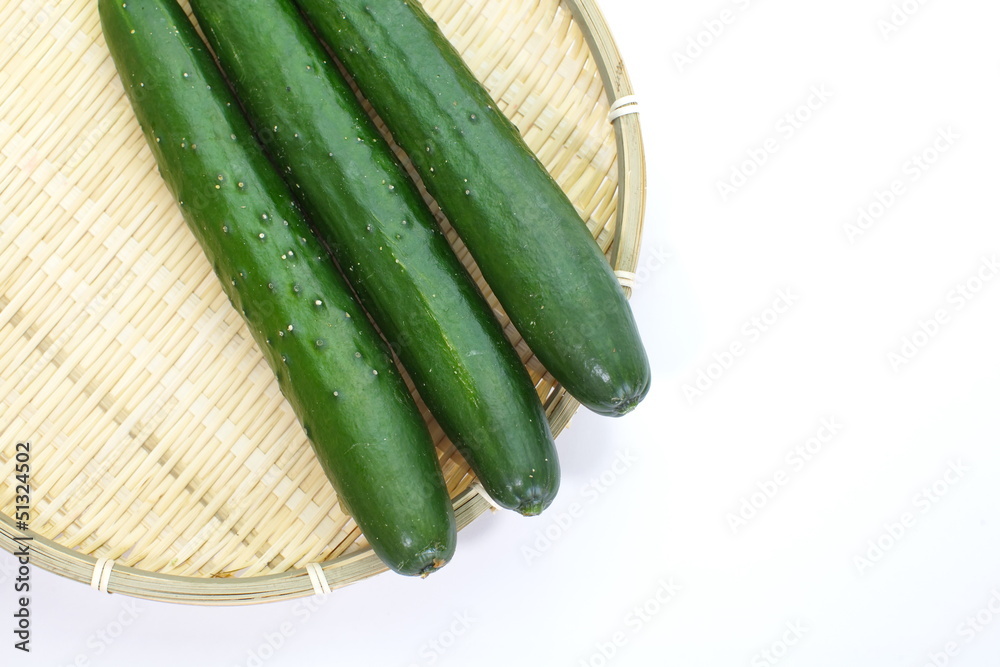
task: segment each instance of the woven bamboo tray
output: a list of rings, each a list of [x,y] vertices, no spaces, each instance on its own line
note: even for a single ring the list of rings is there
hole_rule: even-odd
[[[31,564],[105,591],[156,600],[213,605],[258,603],[325,592],[386,570],[339,504],[291,410],[242,321],[227,299],[163,184],[123,92],[104,42],[93,0],[51,3],[0,0],[0,242],[0,547],[14,552],[17,537],[31,536]],[[636,107],[625,68],[593,0],[427,0],[424,4],[578,207],[629,292],[638,254],[644,205],[644,166]],[[466,464],[424,409],[462,528],[489,508]],[[545,372],[508,323],[506,329],[535,380],[555,435],[562,431],[578,406]],[[15,443],[30,440],[32,489],[29,531],[15,527]],[[508,322],[445,220],[449,237],[503,319]]]

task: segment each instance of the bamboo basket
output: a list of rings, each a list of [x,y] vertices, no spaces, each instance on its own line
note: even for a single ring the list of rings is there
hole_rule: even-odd
[[[13,553],[21,538],[30,537],[31,564],[107,592],[155,600],[210,605],[250,604],[327,592],[386,570],[338,501],[241,318],[230,305],[165,187],[135,121],[102,37],[94,1],[0,0],[0,263],[0,546]],[[636,103],[620,56],[594,0],[425,0],[425,6],[575,203],[629,292],[638,254],[645,197],[644,166]],[[566,426],[579,405],[554,383],[510,325],[446,221],[441,220],[456,249],[485,291],[536,383],[555,435]],[[491,508],[463,460],[425,410],[461,527]],[[15,444],[30,441],[32,490],[29,530],[16,529]]]

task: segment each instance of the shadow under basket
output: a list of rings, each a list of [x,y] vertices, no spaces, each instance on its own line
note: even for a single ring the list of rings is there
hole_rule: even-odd
[[[126,98],[104,41],[93,0],[69,0],[39,9],[14,0],[3,0],[0,89],[0,304],[0,546],[13,553],[27,536],[33,565],[105,591],[154,600],[209,605],[236,605],[288,599],[329,591],[386,570],[344,511],[244,323],[229,302],[161,179]],[[427,0],[424,5],[575,204],[630,294],[639,249],[645,196],[644,164],[636,103],[619,54],[594,0]],[[533,378],[556,436],[579,406],[552,380],[514,331],[451,227],[441,219],[449,238],[494,307]],[[490,508],[467,465],[425,410],[461,528]],[[16,462],[30,456],[30,530],[17,529]]]

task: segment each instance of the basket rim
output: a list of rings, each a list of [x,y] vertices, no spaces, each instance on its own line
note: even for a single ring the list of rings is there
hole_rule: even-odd
[[[113,592],[147,600],[196,605],[221,606],[245,605],[302,598],[320,592],[309,568],[297,568],[278,573],[246,577],[216,578],[166,574],[113,563],[110,571],[104,571],[107,561],[76,551],[31,531],[18,530],[12,518],[0,512],[0,547],[12,555],[27,543],[33,565],[52,573],[109,593]],[[645,207],[646,189],[645,162],[638,116],[631,112],[611,120],[616,140],[618,189],[615,233],[611,248],[611,265],[616,272],[632,275],[637,267]],[[580,26],[600,74],[609,104],[633,96],[633,90],[621,56],[602,13],[594,0],[559,0]],[[337,589],[388,570],[368,547],[318,564],[330,590]],[[457,528],[462,529],[493,506],[473,484],[453,498]],[[557,385],[545,406],[552,432],[555,436],[566,428],[580,404]],[[626,296],[631,296],[631,286],[623,284]]]

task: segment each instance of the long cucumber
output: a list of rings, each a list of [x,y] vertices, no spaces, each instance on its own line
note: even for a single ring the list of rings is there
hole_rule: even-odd
[[[186,222],[204,250],[233,306],[241,312],[340,497],[379,557],[393,570],[408,575],[425,574],[443,565],[452,555],[457,541],[454,514],[431,438],[386,346],[371,325],[323,246],[315,239],[285,183],[263,153],[220,72],[176,0],[98,0],[103,31],[126,92],[166,184],[178,202]]]
[[[534,353],[562,386],[585,406],[601,414],[618,416],[628,412],[646,395],[650,380],[648,361],[629,304],[609,264],[572,203],[529,149],[515,126],[503,114],[417,0],[294,0],[379,114],[470,251],[498,300]]]
[[[486,302],[452,250],[411,180],[291,1],[287,0],[193,0],[191,8],[268,152],[305,208],[319,234],[325,239],[371,316],[396,351],[426,404],[496,502],[527,515],[537,514],[550,504],[558,488],[559,474],[555,448],[544,411],[529,376]]]

